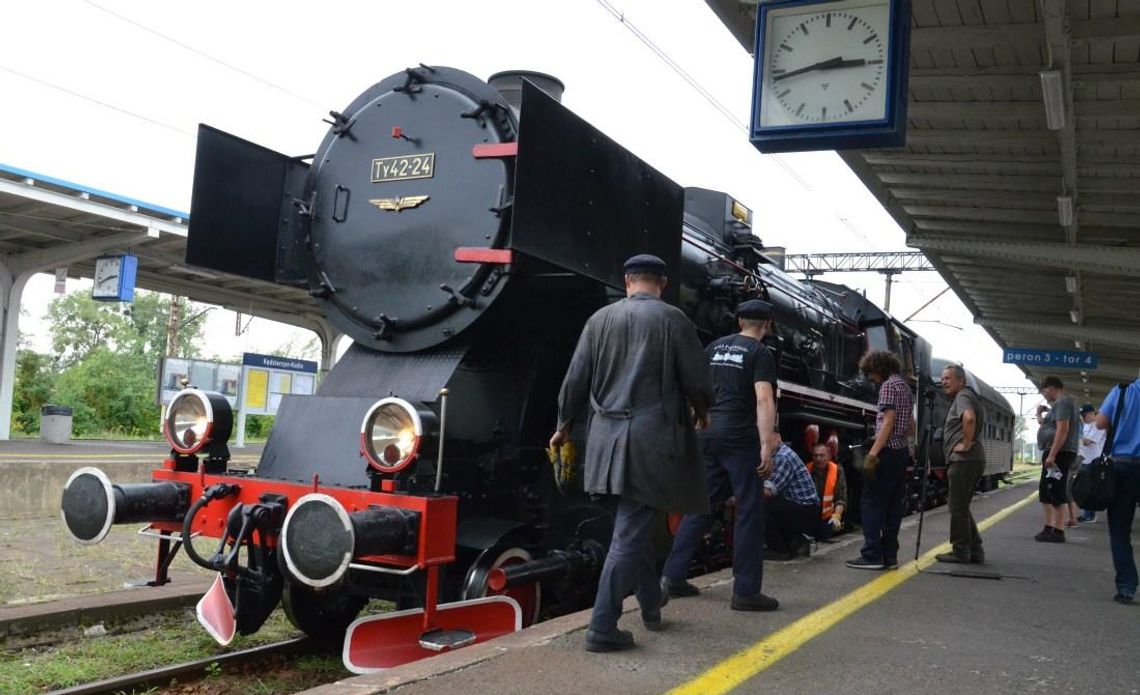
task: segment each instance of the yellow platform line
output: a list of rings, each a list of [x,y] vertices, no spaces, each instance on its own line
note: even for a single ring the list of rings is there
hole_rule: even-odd
[[[668,695],[709,695],[726,693],[768,668],[812,639],[822,634],[843,620],[886,594],[917,574],[919,570],[936,562],[935,555],[951,550],[949,543],[945,542],[920,557],[861,586],[835,601],[805,616],[749,647],[726,659],[690,681],[671,690]],[[979,532],[988,529],[1035,500],[1037,491],[978,523]]]

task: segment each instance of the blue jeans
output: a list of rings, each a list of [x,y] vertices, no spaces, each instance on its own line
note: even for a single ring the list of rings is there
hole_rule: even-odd
[[[1115,479],[1115,489],[1113,499],[1107,510],[1111,552],[1115,571],[1116,588],[1119,594],[1129,597],[1135,597],[1138,586],[1138,575],[1131,542],[1131,528],[1135,514],[1137,504],[1140,504],[1140,459],[1130,462],[1118,461],[1114,462]]]
[[[751,597],[760,593],[762,584],[765,523],[763,484],[756,471],[760,456],[759,440],[729,440],[704,434],[701,438],[702,455],[706,468],[706,479],[711,501],[714,505],[734,494],[736,501],[734,517],[733,552],[734,595]],[[664,566],[663,575],[671,581],[680,581],[686,578],[691,561],[703,542],[704,536],[710,525],[711,517],[707,514],[691,514],[684,517],[677,531],[671,552]]]
[[[861,499],[864,542],[861,553],[864,558],[876,562],[897,561],[899,545],[898,536],[903,514],[905,470],[909,460],[908,449],[884,449],[880,453],[880,462],[873,480],[865,480]]]
[[[631,590],[635,592],[643,614],[652,614],[660,609],[661,591],[656,572],[653,545],[653,523],[657,513],[654,508],[622,498],[618,504],[615,516],[613,534],[600,577],[595,603],[589,626],[594,631],[613,632],[622,613],[622,602]]]

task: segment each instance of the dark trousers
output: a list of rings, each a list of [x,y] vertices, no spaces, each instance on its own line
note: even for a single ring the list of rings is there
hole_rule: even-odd
[[[981,538],[970,509],[970,504],[978,482],[984,473],[985,461],[954,461],[948,467],[949,490],[950,540],[954,554],[962,557],[981,556],[983,551]]]
[[[761,592],[763,561],[764,529],[765,524],[763,485],[756,472],[760,457],[760,447],[757,440],[724,440],[718,437],[706,435],[701,437],[701,449],[706,468],[706,477],[710,496],[714,504],[723,501],[731,494],[735,496],[735,524],[733,538],[734,595],[753,596]],[[664,576],[673,581],[683,580],[710,524],[711,518],[707,515],[685,515],[679,527],[663,572]]]
[[[802,505],[780,497],[766,498],[766,537],[767,549],[773,553],[796,554],[807,542],[803,534],[814,536],[819,526],[821,512],[820,505]]]
[[[865,480],[861,499],[864,542],[861,553],[864,558],[877,562],[897,560],[899,547],[898,538],[903,512],[905,471],[909,458],[908,449],[884,449],[880,453],[880,462],[873,480]]]
[[[611,542],[603,565],[594,607],[589,626],[593,631],[610,632],[615,630],[622,611],[623,599],[634,590],[644,613],[655,613],[661,602],[660,586],[656,576],[652,538],[653,521],[656,517],[656,510],[648,506],[623,499],[617,505]]]
[[[1135,596],[1138,588],[1138,575],[1131,540],[1131,529],[1137,506],[1140,502],[1140,458],[1130,461],[1114,461],[1115,486],[1113,499],[1107,510],[1111,553],[1115,570],[1115,580],[1117,592],[1125,596]]]

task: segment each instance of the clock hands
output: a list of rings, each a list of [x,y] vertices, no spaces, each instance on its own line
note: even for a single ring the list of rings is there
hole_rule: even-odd
[[[788,78],[809,72],[819,70],[829,70],[842,68],[864,66],[868,62],[864,59],[855,59],[845,60],[841,57],[836,57],[831,59],[815,63],[814,64],[778,75],[772,77],[773,82],[779,81]]]

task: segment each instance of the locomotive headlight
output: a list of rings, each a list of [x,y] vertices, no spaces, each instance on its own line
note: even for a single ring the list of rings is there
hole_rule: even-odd
[[[231,434],[233,421],[231,408],[227,400],[221,394],[193,389],[184,389],[176,395],[169,405],[164,425],[164,434],[174,450],[181,454],[194,454],[211,442],[225,443]]]
[[[364,417],[361,430],[361,444],[363,453],[372,467],[383,473],[395,473],[410,465],[418,456],[425,432],[423,417],[409,402],[399,398],[389,397],[379,401],[372,406]]]

